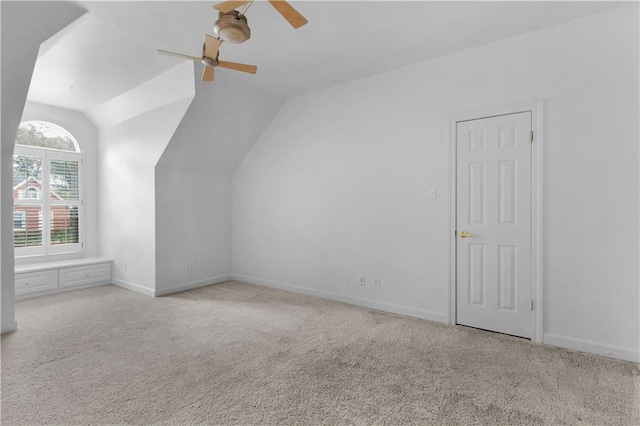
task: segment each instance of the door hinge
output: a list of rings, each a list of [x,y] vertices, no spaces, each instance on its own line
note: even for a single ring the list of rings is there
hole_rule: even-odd
[[[530,302],[530,310],[533,311],[534,311],[534,300],[531,299]]]
[[[530,142],[533,143],[534,139],[534,133],[532,130],[530,133]]]

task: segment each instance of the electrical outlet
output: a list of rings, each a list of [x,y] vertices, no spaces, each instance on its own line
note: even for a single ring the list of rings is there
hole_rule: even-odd
[[[366,277],[363,273],[359,278],[359,282],[360,286],[365,286],[366,284]]]
[[[191,273],[192,271],[192,266],[193,265],[189,264],[185,266],[185,272],[187,273]]]
[[[376,288],[380,288],[380,277],[378,276],[374,276],[373,279],[373,287]]]
[[[123,271],[126,272],[128,271],[128,264],[127,262],[123,262]]]

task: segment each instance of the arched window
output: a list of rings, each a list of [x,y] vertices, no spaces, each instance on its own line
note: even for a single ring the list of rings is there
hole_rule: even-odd
[[[30,121],[21,123],[15,143],[13,162],[14,228],[14,245],[16,257],[49,255],[54,254],[79,252],[83,251],[82,219],[83,215],[82,184],[82,155],[78,143],[68,131],[54,124],[41,121]]]
[[[26,191],[26,198],[36,199],[40,197],[39,196],[38,189],[35,187],[28,187]]]

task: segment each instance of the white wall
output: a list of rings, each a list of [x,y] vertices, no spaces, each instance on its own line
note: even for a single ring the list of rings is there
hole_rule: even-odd
[[[284,102],[279,98],[233,79],[233,71],[217,69],[215,83],[200,82],[201,66],[195,66],[196,95],[193,101],[156,167],[156,294],[164,294],[226,280],[231,272],[231,173],[239,163]]]
[[[113,119],[106,120],[99,128],[99,181],[100,203],[99,244],[101,254],[114,260],[112,271],[114,284],[150,295],[154,295],[156,283],[155,166],[174,133],[194,96],[192,66],[180,66],[139,87],[132,90],[132,94],[116,98],[121,104],[119,108],[111,106],[110,111],[135,111],[135,115],[127,114],[116,116],[126,119],[115,123]],[[153,97],[147,98],[143,95],[150,92],[156,93]],[[184,87],[183,92],[176,92],[174,87]],[[165,103],[157,101],[165,93]],[[191,85],[184,85],[184,80],[191,81]],[[146,109],[144,103],[146,98],[149,102]]]
[[[0,231],[1,257],[0,261],[1,333],[15,330],[14,293],[14,262],[12,208],[13,204],[12,193],[12,160],[15,138],[22,114],[33,70],[41,43],[67,25],[84,14],[84,10],[73,4],[53,2],[0,2],[1,24],[1,59],[2,65],[1,88],[1,164],[0,171],[2,175],[0,190],[1,203],[0,214]]]
[[[83,186],[84,190],[84,232],[85,252],[82,256],[77,254],[56,256],[56,260],[74,257],[95,257],[98,253],[98,195],[97,174],[98,160],[97,156],[98,144],[98,133],[94,125],[81,113],[60,108],[31,102],[26,102],[21,121],[39,120],[53,123],[60,126],[70,132],[77,141],[83,154],[84,170]],[[48,259],[23,259],[17,258],[16,264],[46,260]]]
[[[156,173],[156,296],[228,280],[231,272],[231,180],[229,175],[206,169],[165,169],[158,166]]]
[[[255,283],[272,285],[441,321],[446,320],[448,281],[448,120],[452,113],[539,99],[544,99],[544,342],[638,361],[640,328],[639,295],[639,159],[638,8],[634,3],[617,9],[289,100],[270,124],[233,176],[233,276]],[[361,273],[382,276],[382,288],[359,287],[356,277]],[[438,200],[427,200],[429,187],[438,188]]]

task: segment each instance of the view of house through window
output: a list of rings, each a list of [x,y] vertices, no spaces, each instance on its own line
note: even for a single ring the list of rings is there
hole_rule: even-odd
[[[61,253],[81,252],[83,248],[81,226],[82,214],[81,181],[82,155],[76,141],[70,133],[55,124],[37,121],[30,121],[21,123],[17,136],[13,159],[14,239],[15,257],[47,255]]]

